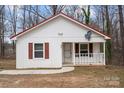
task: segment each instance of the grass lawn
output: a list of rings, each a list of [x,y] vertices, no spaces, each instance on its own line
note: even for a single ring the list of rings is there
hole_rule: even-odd
[[[77,87],[75,88],[82,87],[124,87],[124,67],[113,66],[99,67],[90,67],[86,66],[84,67],[75,67],[75,70],[71,72],[59,74],[47,75],[0,75],[0,87],[57,87],[61,88],[65,87]],[[10,60],[0,60],[0,70],[9,69],[15,69],[15,60],[8,59]]]

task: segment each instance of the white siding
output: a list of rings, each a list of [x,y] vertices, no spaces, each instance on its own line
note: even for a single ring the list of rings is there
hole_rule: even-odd
[[[46,42],[49,42],[49,59],[39,59],[41,58],[37,59],[36,58],[30,59],[28,59],[28,42],[39,43],[44,43],[46,40],[47,39],[43,40],[45,39],[39,40],[41,39],[35,39],[31,41],[27,39],[26,38],[23,42],[19,42],[23,40],[17,41],[17,66],[16,64],[17,68],[35,68],[33,67],[37,68],[35,67],[50,68],[60,68],[61,66],[62,65],[60,60],[62,60],[61,51],[60,52],[61,46],[59,42],[54,40],[54,42],[51,41],[53,40],[49,40]]]
[[[16,57],[17,58],[16,65],[17,68],[35,68],[39,67],[44,68],[58,68],[62,67],[62,42],[89,42],[89,41],[85,39],[84,35],[86,34],[88,30],[84,29],[76,24],[64,19],[65,18],[59,17],[58,18],[46,24],[41,27],[36,28],[32,31],[29,32],[18,38],[17,37],[17,42],[16,46],[17,50]],[[30,59],[29,61],[28,56],[28,42],[39,43],[49,42],[49,59]],[[98,35],[95,33],[93,33],[90,42],[105,42],[105,40],[102,36]],[[94,45],[94,51],[98,51],[96,52],[100,51],[96,49],[98,49],[98,45]],[[59,36],[58,33],[63,33],[63,36]]]
[[[100,53],[100,43],[93,43],[93,53]]]

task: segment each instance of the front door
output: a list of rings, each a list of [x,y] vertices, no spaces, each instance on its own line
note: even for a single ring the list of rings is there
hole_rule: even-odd
[[[63,60],[64,58],[63,62],[64,64],[68,64],[72,63],[72,44],[70,43],[64,43],[63,46]]]

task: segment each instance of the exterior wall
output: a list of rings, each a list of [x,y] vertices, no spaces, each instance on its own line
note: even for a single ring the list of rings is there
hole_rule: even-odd
[[[30,39],[25,39],[23,42],[17,41],[17,53],[16,57],[17,55],[16,59],[17,57],[16,67],[19,68],[39,68],[37,67],[44,68],[60,68],[62,64],[60,60],[62,60],[61,55],[61,51],[57,51],[61,49],[61,45],[59,44],[62,44],[54,40],[54,42],[51,41],[53,40],[47,40],[49,43],[49,59],[41,58],[34,58],[34,54],[33,57],[33,59],[28,59],[28,42],[37,43],[45,43],[46,39],[44,40],[43,38],[42,40],[38,39],[33,39],[31,42]]]
[[[105,39],[101,36],[94,33],[92,33],[91,40],[89,41],[84,38],[86,37],[84,37],[88,30],[85,29],[61,17],[58,17],[58,18],[46,24],[41,27],[38,27],[34,29],[35,30],[29,32],[18,38],[17,37],[17,42],[16,47],[17,51],[16,58],[17,58],[16,63],[16,67],[19,68],[53,68],[58,68],[62,67],[62,42],[105,42]],[[32,58],[34,59],[28,59],[28,43],[31,43],[29,42],[36,43],[42,43],[49,42],[49,59],[38,59]],[[97,51],[98,47],[99,46],[95,45],[93,46],[97,46],[95,49],[94,47],[94,51]],[[59,35],[60,34],[62,35]]]
[[[100,53],[100,43],[93,43],[93,53]]]

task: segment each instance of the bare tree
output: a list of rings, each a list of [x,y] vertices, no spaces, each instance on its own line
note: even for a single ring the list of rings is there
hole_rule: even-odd
[[[110,23],[109,13],[108,6],[106,5],[104,6],[105,10],[105,14],[106,24],[106,28],[105,28],[107,35],[111,36],[111,32],[110,34],[111,29],[110,26],[111,28]],[[109,40],[107,40],[106,45],[106,53],[107,57],[106,55],[107,60],[106,64],[111,64],[111,41]]]
[[[36,15],[36,24],[40,23],[39,22],[39,17],[40,16]],[[37,13],[39,13],[39,6],[37,4],[36,9]]]
[[[18,6],[15,5],[11,6],[12,10],[11,10],[9,6],[8,6],[10,18],[9,19],[11,20],[12,32],[14,34],[18,33],[17,32],[17,7]],[[13,39],[12,43],[13,47],[13,54],[15,54],[15,43]]]
[[[62,12],[65,7],[65,5],[50,5],[46,7],[47,9],[51,15],[55,15],[61,12]],[[47,7],[48,7],[49,8],[47,8]]]
[[[122,55],[122,62],[121,60],[120,65],[124,65],[124,24],[123,19],[124,21],[123,16],[122,6],[120,5],[118,5],[119,19],[120,26],[121,40],[122,44],[121,42],[122,46],[121,50],[122,49],[121,51]]]
[[[32,6],[29,8],[31,9],[22,7],[20,8],[21,10],[30,11],[32,14],[37,15],[41,18],[44,19],[48,19],[41,14],[37,12],[36,11]]]
[[[111,40],[107,40],[106,45],[106,54],[107,56],[106,55],[107,62],[106,60],[107,64],[117,64],[115,65],[119,64],[119,61],[117,61],[121,58],[119,58],[120,54],[119,41],[120,41],[119,39],[120,35],[119,37],[118,23],[118,19],[117,14],[118,16],[117,6],[105,6],[101,5],[103,6],[93,6],[93,8],[95,12],[95,14],[94,14],[96,17],[94,20],[96,24],[97,26],[98,24],[98,27],[102,29],[103,32],[111,36],[112,39]]]
[[[90,20],[90,5],[88,5],[88,9],[86,11],[83,7],[82,9],[84,13],[85,17],[85,23],[88,24],[89,24]]]
[[[3,57],[4,57],[4,53],[5,55],[4,50],[4,29],[5,31],[4,26],[4,22],[5,10],[5,6],[3,5],[4,6],[0,6],[0,53],[1,51],[0,56]]]

